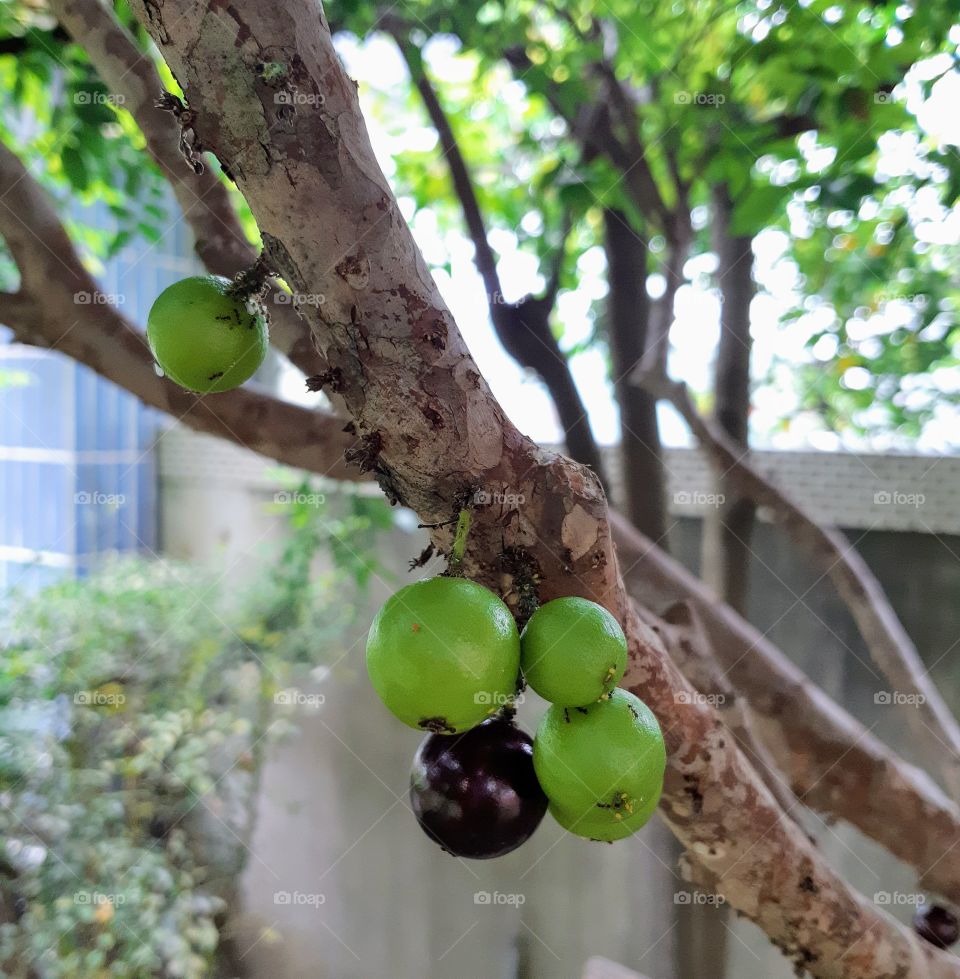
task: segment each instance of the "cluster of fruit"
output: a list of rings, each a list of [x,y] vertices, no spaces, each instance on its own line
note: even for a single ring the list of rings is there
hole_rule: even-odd
[[[435,577],[401,588],[378,612],[369,631],[366,654],[371,684],[390,711],[408,726],[431,732],[416,752],[411,775],[410,804],[427,834],[453,855],[476,858],[498,857],[523,844],[536,829],[548,807],[560,826],[580,836],[611,842],[631,835],[650,818],[660,797],[667,753],[655,716],[641,700],[617,687],[626,667],[626,638],[613,616],[601,606],[581,598],[559,598],[536,609],[520,636],[510,610],[494,593],[474,582],[460,577]],[[533,740],[514,723],[513,700],[524,682],[551,703]]]

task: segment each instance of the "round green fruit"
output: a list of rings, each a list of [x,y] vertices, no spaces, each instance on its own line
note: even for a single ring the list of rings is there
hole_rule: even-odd
[[[656,810],[659,799],[659,792],[656,797],[651,797],[649,801],[630,812],[625,807],[626,803],[620,806],[600,807],[596,805],[577,811],[569,811],[554,805],[550,805],[550,812],[559,825],[570,832],[588,839],[606,842],[613,842],[631,836],[646,824]]]
[[[372,685],[389,710],[408,726],[449,735],[470,729],[508,703],[516,691],[520,653],[518,632],[510,610],[494,593],[469,579],[437,577],[400,588],[379,610],[369,632],[366,649],[367,668]]]
[[[227,391],[240,386],[253,375],[263,362],[267,352],[268,330],[264,316],[249,311],[246,303],[230,294],[231,280],[217,276],[197,276],[183,279],[166,288],[155,301],[148,315],[147,336],[155,360],[166,376],[182,387],[203,394]]]
[[[534,768],[545,793],[553,806],[565,814],[582,815],[594,808],[620,811],[628,815],[656,804],[660,796],[666,762],[666,750],[658,722],[650,709],[634,695],[622,689],[615,689],[609,698],[587,707],[570,708],[554,705],[549,708],[539,725],[534,742]]]
[[[553,600],[540,607],[530,619],[521,636],[521,665],[527,684],[545,699],[561,706],[586,706],[608,696],[623,676],[627,660],[627,645],[623,631],[611,613],[601,606],[584,598],[567,597]]]

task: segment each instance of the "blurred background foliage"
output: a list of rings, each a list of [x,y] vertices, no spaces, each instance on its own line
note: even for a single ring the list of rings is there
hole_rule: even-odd
[[[390,508],[379,498],[319,493],[307,483],[293,482],[279,505],[288,529],[277,552],[264,554],[260,571],[251,582],[233,588],[215,571],[170,562],[123,559],[87,580],[65,580],[32,596],[12,594],[4,600],[0,671],[0,973],[12,977],[198,977],[210,975],[226,910],[246,857],[260,768],[267,745],[290,730],[296,707],[346,655],[345,638],[370,575],[383,573],[375,556],[377,533],[391,524]]]

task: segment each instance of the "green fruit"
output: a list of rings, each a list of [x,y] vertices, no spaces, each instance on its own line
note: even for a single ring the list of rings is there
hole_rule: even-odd
[[[147,337],[156,362],[167,376],[180,386],[199,393],[223,392],[238,387],[252,376],[263,362],[267,352],[268,330],[264,317],[249,311],[245,302],[229,294],[230,280],[217,276],[197,276],[183,279],[166,288],[155,301],[148,315]]]
[[[552,805],[563,814],[584,816],[590,809],[620,811],[629,815],[655,804],[660,797],[666,761],[666,752],[661,730],[655,716],[643,702],[627,691],[615,689],[609,699],[587,707],[570,708],[552,705],[540,723],[534,742],[534,767],[542,787]]]
[[[525,679],[531,688],[548,701],[565,706],[585,706],[604,698],[616,687],[624,673],[627,660],[627,645],[623,631],[613,615],[601,606],[584,598],[568,597],[553,600],[542,606],[533,614],[521,636],[522,668]]]
[[[570,832],[588,839],[606,842],[611,842],[629,837],[645,825],[656,810],[659,799],[659,793],[645,804],[628,813],[623,807],[600,808],[595,805],[579,811],[568,811],[552,804],[549,809],[558,824]]]
[[[450,734],[464,731],[483,721],[511,699],[516,690],[520,654],[517,627],[508,607],[492,591],[463,578],[437,577],[403,587],[382,606],[372,623],[365,650],[370,681],[388,709],[403,722],[415,728]]]

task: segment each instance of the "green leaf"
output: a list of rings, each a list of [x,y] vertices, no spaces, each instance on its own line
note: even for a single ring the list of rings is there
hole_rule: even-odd
[[[61,162],[64,172],[74,189],[81,193],[86,191],[89,186],[89,173],[83,157],[79,150],[73,146],[64,147],[61,156]]]
[[[791,192],[789,188],[766,184],[751,186],[743,196],[736,200],[731,221],[731,232],[735,235],[748,235],[757,233],[770,223],[780,207],[790,198]]]

